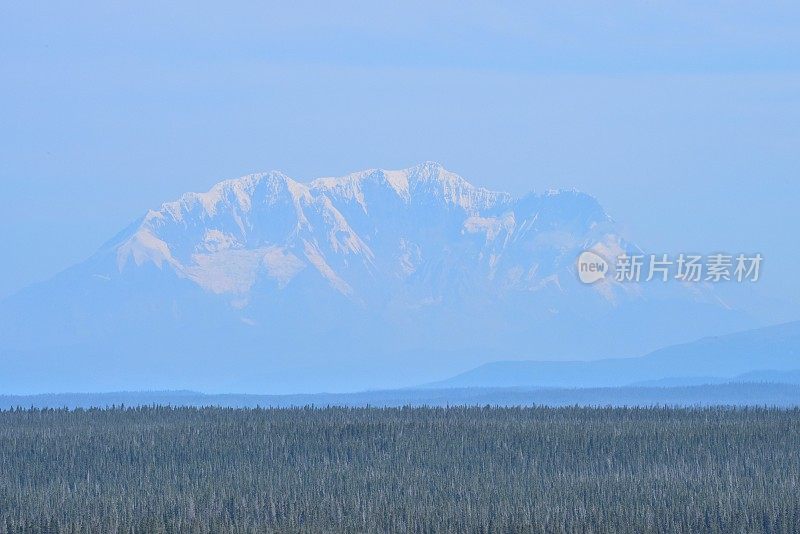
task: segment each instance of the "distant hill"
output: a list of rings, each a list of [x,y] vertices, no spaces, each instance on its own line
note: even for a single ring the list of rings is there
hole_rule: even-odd
[[[610,387],[636,384],[673,386],[731,381],[776,382],[797,383],[800,365],[800,321],[723,336],[705,338],[695,342],[671,346],[638,358],[610,359],[590,361],[501,361],[486,364],[441,382],[430,385],[435,388],[452,387]]]
[[[337,394],[279,395],[248,395],[228,394],[214,395],[188,391],[140,392],[126,392],[87,394],[64,394],[17,396],[0,396],[0,410],[18,407],[57,408],[90,408],[94,407],[162,405],[195,407],[212,406],[241,408],[258,407],[334,406],[373,407],[479,405],[518,406],[546,405],[551,406],[755,406],[800,407],[800,384],[743,383],[699,386],[594,388],[573,389],[565,388],[464,388],[442,389],[409,389]]]
[[[715,377],[673,377],[656,380],[652,380],[633,383],[632,386],[651,387],[666,387],[700,385],[722,384],[727,383],[768,383],[795,384],[800,385],[800,370],[790,371],[761,370],[745,373],[731,378]]]

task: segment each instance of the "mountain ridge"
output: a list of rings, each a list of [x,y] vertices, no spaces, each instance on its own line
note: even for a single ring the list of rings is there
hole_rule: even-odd
[[[378,275],[387,270],[389,260],[402,260],[390,275],[403,277],[416,271],[415,256],[422,254],[422,239],[405,237],[398,226],[410,226],[408,218],[426,216],[436,224],[453,216],[450,230],[460,231],[462,244],[473,236],[486,238],[482,246],[476,243],[468,261],[486,262],[491,279],[505,250],[537,223],[540,216],[570,201],[582,211],[585,220],[577,221],[573,233],[586,232],[612,220],[591,196],[575,191],[560,191],[514,199],[507,193],[479,188],[437,163],[429,162],[398,171],[371,169],[337,177],[318,178],[305,185],[276,170],[222,181],[204,193],[186,193],[178,200],[164,203],[159,210],[149,210],[133,233],[115,244],[117,269],[122,272],[130,262],[138,267],[146,263],[171,267],[176,273],[215,293],[246,293],[256,281],[256,271],[263,267],[267,275],[286,285],[306,265],[317,271],[335,290],[350,297],[356,293],[352,282],[340,272],[360,262],[362,270],[353,275]],[[606,232],[606,249],[621,250],[625,246],[618,237]],[[386,213],[398,218],[393,227],[369,212]],[[540,264],[515,266],[517,276],[538,268]],[[546,220],[540,233],[563,223]],[[388,257],[381,266],[375,262],[378,252]],[[379,234],[388,232],[394,240],[390,243]],[[443,248],[442,243],[433,243],[431,247]],[[389,190],[397,196],[386,199]],[[269,225],[259,219],[269,216]]]
[[[224,180],[203,193],[187,193],[148,212],[84,262],[0,302],[0,359],[9,371],[0,377],[0,388],[21,392],[85,389],[89,383],[104,389],[191,389],[284,392],[400,387],[441,379],[488,361],[503,359],[592,358],[641,353],[701,335],[741,330],[753,322],[744,312],[725,309],[709,290],[674,284],[622,284],[610,277],[592,285],[581,284],[575,272],[576,257],[588,247],[609,257],[639,248],[626,240],[595,197],[571,189],[517,197],[477,187],[438,164],[429,162],[399,171],[369,170],[303,184],[277,171]],[[617,333],[620,324],[627,326],[624,337]]]
[[[447,380],[430,384],[426,387],[604,387],[655,386],[660,382],[677,386],[689,384],[696,380],[705,380],[704,385],[737,379],[744,381],[767,381],[785,376],[785,380],[797,381],[793,374],[800,366],[800,320],[721,336],[705,337],[692,342],[665,347],[640,357],[599,359],[591,361],[495,361],[460,374]]]

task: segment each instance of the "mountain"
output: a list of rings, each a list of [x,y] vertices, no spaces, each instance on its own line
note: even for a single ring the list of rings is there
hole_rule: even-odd
[[[0,389],[10,392],[186,388],[210,391],[289,392],[396,387],[434,380],[491,360],[588,358],[634,354],[705,335],[730,332],[752,325],[752,319],[722,303],[709,288],[672,283],[620,284],[611,277],[588,286],[578,282],[574,265],[578,254],[587,248],[608,257],[639,249],[621,237],[616,224],[593,197],[577,191],[549,191],[517,197],[476,187],[438,164],[429,162],[399,171],[369,170],[303,184],[277,171],[222,181],[205,193],[190,193],[148,212],[81,263],[0,303]]]
[[[435,388],[494,387],[613,387],[623,386],[654,387],[688,386],[737,382],[797,384],[800,379],[800,321],[722,336],[705,338],[694,342],[667,347],[638,358],[603,359],[592,361],[501,361],[489,363],[430,386]]]

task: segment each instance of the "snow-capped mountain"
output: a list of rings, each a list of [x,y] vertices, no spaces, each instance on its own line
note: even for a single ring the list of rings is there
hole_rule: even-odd
[[[675,286],[667,290],[607,281],[585,286],[577,280],[574,265],[579,252],[589,248],[611,257],[636,247],[618,236],[613,221],[592,196],[574,191],[551,191],[519,197],[480,188],[433,162],[398,171],[369,170],[303,184],[277,171],[220,182],[206,193],[189,193],[152,211],[116,236],[87,261],[1,304],[0,349],[8,370],[0,387],[21,391],[79,389],[100,382],[108,388],[190,387],[210,390],[289,391],[396,386],[428,381],[498,358],[630,356],[668,343],[745,326],[740,317],[703,295]]]
[[[97,274],[108,278],[124,277],[128,271],[147,265],[169,270],[214,294],[248,297],[265,284],[276,292],[304,282],[301,275],[326,281],[329,289],[356,302],[380,303],[388,300],[407,299],[412,288],[420,297],[419,304],[474,291],[534,291],[575,281],[570,271],[578,250],[597,243],[616,251],[625,246],[613,232],[611,221],[593,197],[572,191],[555,191],[514,200],[507,194],[478,188],[434,162],[399,171],[369,170],[337,178],[320,178],[306,186],[279,172],[256,174],[218,183],[208,193],[190,193],[147,214],[139,223],[106,246],[100,255],[114,255],[114,268]]]

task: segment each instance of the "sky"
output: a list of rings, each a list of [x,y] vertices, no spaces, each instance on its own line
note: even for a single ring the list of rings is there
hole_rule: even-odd
[[[222,179],[276,168],[301,181],[368,168],[401,168],[434,159],[477,185],[518,194],[552,188],[577,188],[596,196],[632,240],[652,252],[763,253],[763,277],[754,290],[763,298],[796,303],[800,292],[797,200],[800,196],[800,8],[792,3],[683,2],[551,3],[511,2],[227,3],[179,2],[37,2],[10,0],[0,4],[0,223],[3,239],[0,267],[0,298],[87,258],[104,242],[148,210],[187,191],[203,191]]]

